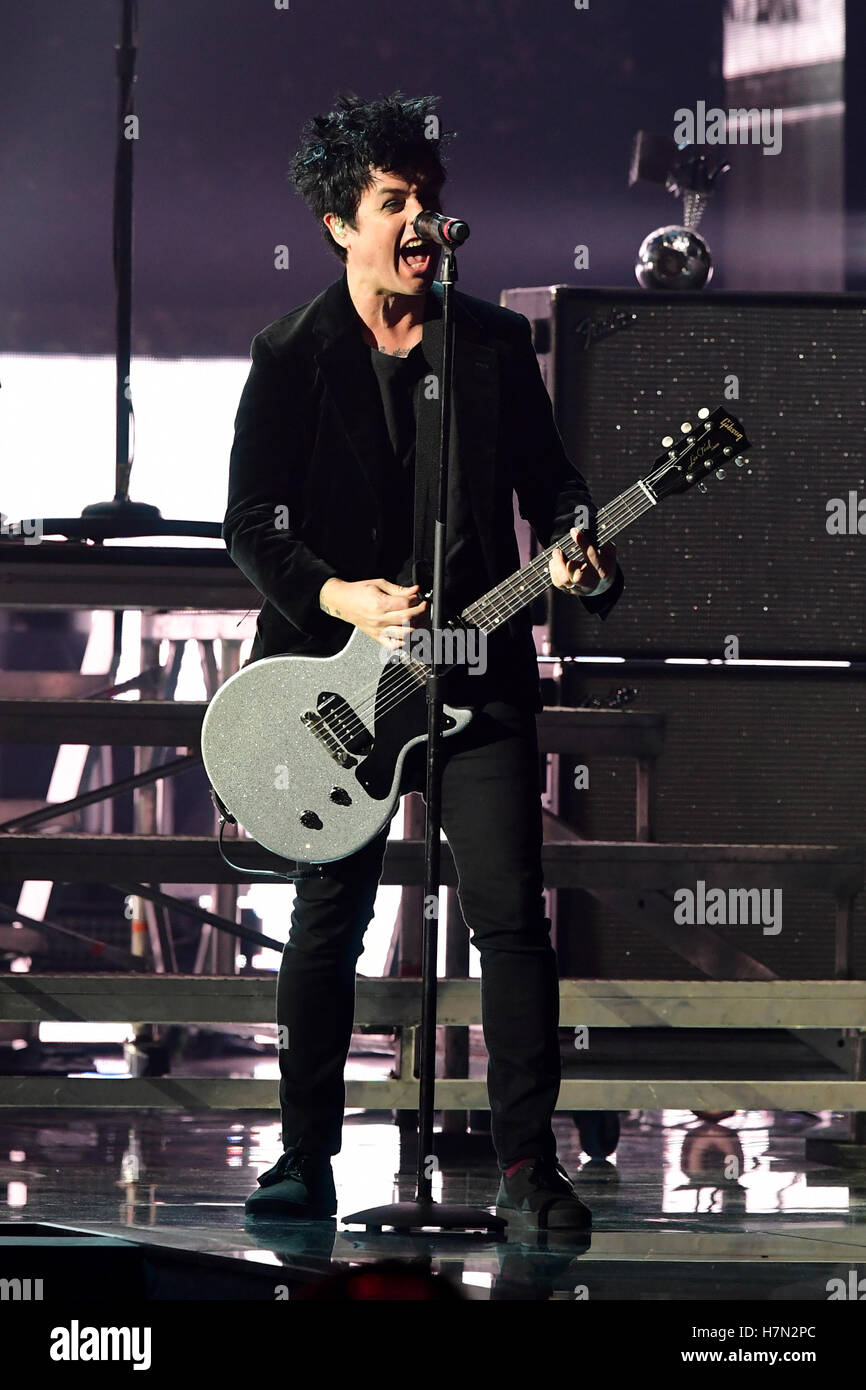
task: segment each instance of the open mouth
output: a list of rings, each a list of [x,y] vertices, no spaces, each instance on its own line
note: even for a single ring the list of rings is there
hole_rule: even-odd
[[[433,262],[438,249],[435,244],[416,237],[404,244],[400,250],[400,256],[409,269],[416,273],[424,274]]]

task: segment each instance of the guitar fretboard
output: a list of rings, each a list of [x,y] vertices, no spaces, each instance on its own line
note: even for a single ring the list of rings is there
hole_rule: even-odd
[[[568,534],[551,544],[528,563],[464,609],[460,616],[467,623],[489,634],[550,588],[549,564],[555,550],[561,550],[566,560],[585,559],[581,547]],[[640,480],[599,510],[596,519],[596,528],[599,544],[609,541],[655,504],[657,500],[649,487]]]

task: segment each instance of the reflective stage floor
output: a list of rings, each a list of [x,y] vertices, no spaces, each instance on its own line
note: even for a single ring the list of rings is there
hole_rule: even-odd
[[[609,1159],[589,1159],[572,1115],[558,1112],[555,1123],[561,1161],[593,1213],[594,1227],[588,1247],[565,1238],[529,1243],[459,1235],[378,1236],[341,1225],[347,1213],[414,1196],[414,1165],[389,1112],[348,1114],[341,1153],[333,1159],[339,1204],[337,1220],[303,1225],[245,1219],[243,1201],[280,1152],[278,1114],[88,1111],[0,1112],[0,1264],[14,1224],[49,1223],[145,1243],[154,1253],[148,1296],[156,1298],[291,1298],[328,1278],[386,1258],[421,1261],[467,1300],[813,1300],[866,1295],[866,1171],[845,1167],[845,1116],[740,1111],[718,1122],[684,1111],[645,1111],[620,1114],[620,1138]],[[433,1178],[436,1199],[493,1208],[499,1179],[488,1134],[472,1135],[469,1153],[446,1160]]]

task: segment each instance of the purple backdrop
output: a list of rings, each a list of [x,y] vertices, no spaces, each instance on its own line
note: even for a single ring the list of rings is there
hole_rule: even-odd
[[[134,352],[246,355],[251,337],[265,323],[308,299],[340,272],[306,209],[284,180],[305,117],[328,107],[341,88],[376,96],[399,87],[409,94],[440,93],[442,122],[458,133],[451,148],[448,208],[471,220],[474,237],[461,258],[461,289],[492,299],[505,287],[549,283],[632,284],[635,249],[648,230],[678,218],[678,204],[659,189],[626,187],[631,138],[638,127],[671,131],[676,107],[721,100],[721,0],[689,5],[668,0],[592,0],[587,11],[567,0],[446,0],[425,7],[388,0],[292,0],[289,11],[276,10],[270,0],[141,0],[136,108],[142,125],[135,151]],[[116,92],[114,47],[119,30],[120,0],[44,0],[36,7],[7,2],[1,15],[0,150],[0,351],[112,351],[111,208]],[[718,256],[722,218],[713,208],[705,224]],[[274,269],[273,247],[282,242],[290,248],[290,270]],[[589,270],[575,271],[573,247],[589,246]]]

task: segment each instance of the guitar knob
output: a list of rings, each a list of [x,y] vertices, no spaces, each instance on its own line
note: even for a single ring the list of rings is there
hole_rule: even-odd
[[[692,425],[688,421],[681,423],[680,429],[683,434],[690,434],[692,431]]]
[[[311,810],[306,810],[298,816],[300,821],[306,828],[313,829],[319,829],[323,828],[323,823],[317,814]]]
[[[703,407],[698,410],[698,419],[705,420],[709,417],[710,412],[708,408]]]
[[[674,441],[672,436],[667,435],[662,438],[661,443],[663,448],[668,449],[673,445]]]

